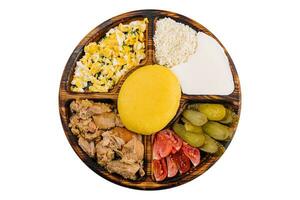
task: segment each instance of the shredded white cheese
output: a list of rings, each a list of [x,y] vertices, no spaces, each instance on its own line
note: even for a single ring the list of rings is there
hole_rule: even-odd
[[[155,52],[155,56],[158,64],[170,67],[186,62],[190,56],[196,52],[197,44],[197,32],[190,27],[181,23],[177,22],[170,18],[165,18],[158,20],[156,24],[156,28],[154,38]]]

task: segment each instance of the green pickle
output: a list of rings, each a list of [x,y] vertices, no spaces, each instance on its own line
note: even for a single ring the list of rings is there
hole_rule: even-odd
[[[226,113],[226,109],[223,105],[219,104],[215,104],[206,103],[202,104],[199,104],[198,109],[201,113],[205,114],[209,120],[217,121],[221,120],[225,117]]]
[[[204,142],[203,146],[200,147],[201,150],[206,152],[209,153],[214,153],[218,152],[219,148],[219,146],[217,142],[209,136],[205,134],[204,133],[205,138],[205,142]]]
[[[191,123],[188,121],[186,122],[185,122],[184,126],[186,130],[191,132],[198,133],[203,133],[202,127],[200,126],[196,126]]]
[[[221,141],[225,140],[230,137],[232,136],[232,129],[224,125],[217,122],[211,121],[209,121],[202,127],[205,133],[209,135],[211,137],[217,140],[221,140]]]
[[[196,133],[188,131],[186,131],[185,126],[181,124],[176,123],[173,125],[173,129],[177,135],[183,139],[186,142],[190,145],[194,147],[199,147],[203,145],[205,141],[205,137],[204,134],[200,133]]]
[[[197,111],[193,110],[186,109],[188,110],[184,110],[182,115],[183,115],[185,119],[186,119],[191,123],[196,126],[201,126],[203,125],[208,121],[206,115]]]
[[[218,121],[224,124],[229,124],[233,122],[233,115],[232,117],[233,114],[231,110],[230,109],[226,109],[226,114],[224,118],[220,121]]]

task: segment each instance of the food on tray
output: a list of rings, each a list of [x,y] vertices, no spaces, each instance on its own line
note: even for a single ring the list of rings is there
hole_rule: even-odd
[[[184,153],[181,149],[180,151],[177,152],[173,155],[172,156],[174,160],[177,165],[179,173],[182,174],[183,174],[189,171],[191,167],[190,160]]]
[[[162,160],[154,160],[152,161],[153,169],[153,173],[156,181],[161,181],[165,179],[167,177],[168,173],[167,165],[165,159],[160,159]],[[178,170],[177,167],[176,170]],[[176,173],[175,176],[177,173],[176,171]]]
[[[75,92],[106,92],[113,87],[128,70],[140,64],[145,57],[145,37],[144,35],[148,21],[147,17],[143,20],[139,20],[133,21],[128,24],[121,24],[109,30],[103,38],[98,42],[93,42],[84,47],[84,56],[77,62],[71,85],[71,90]]]
[[[221,120],[225,117],[226,113],[226,110],[224,106],[220,104],[211,104],[207,103],[205,104],[199,104],[198,109],[201,113],[205,114],[209,120],[212,120],[217,121]]]
[[[195,53],[198,44],[197,37],[197,32],[190,27],[181,23],[177,22],[170,18],[162,18],[157,21],[156,24],[155,34],[153,39],[155,47],[155,56],[158,64],[163,65],[170,67],[183,63],[187,61],[191,55]]]
[[[204,114],[203,113],[192,110],[186,109],[182,114],[184,118],[188,120],[191,124],[197,126],[201,126],[207,122],[208,117]]]
[[[184,142],[170,129],[165,129],[155,134],[153,145],[153,152],[152,157],[153,159],[152,164],[153,174],[156,181],[164,181],[167,177],[171,178],[177,175],[178,173],[183,174],[189,171],[191,167],[191,162],[195,166],[199,165],[200,161],[200,152],[198,148],[195,148]]]
[[[171,152],[174,153],[178,151],[182,146],[182,141],[173,131],[169,129],[166,129],[159,132],[155,135],[155,137],[153,145],[153,159],[158,160],[162,158],[167,157]]]
[[[194,148],[188,145],[187,143],[183,142],[182,150],[185,155],[190,159],[193,165],[193,166],[197,166],[200,162],[200,151],[196,148]]]
[[[194,125],[189,121],[183,117],[182,118],[181,120],[184,122],[184,127],[186,130],[187,131],[193,132],[196,133],[202,133],[203,131],[201,126],[198,126]]]
[[[213,38],[209,36],[202,32],[198,32],[197,37],[197,48],[195,54],[191,55],[187,61],[187,62],[179,64],[173,67],[172,70],[178,77],[184,94],[193,95],[228,95],[232,93],[234,89],[234,85],[233,78],[230,67],[228,59],[221,45]]]
[[[150,66],[145,66],[138,69],[128,76],[121,88],[118,98],[118,110],[122,121],[126,128],[134,132],[147,135],[154,133],[164,128],[172,119],[175,115],[179,106],[181,95],[180,85],[177,78],[168,68],[157,65],[148,65]]]
[[[203,125],[203,129],[205,132],[206,133],[213,138],[219,140],[225,140],[231,137],[233,131],[228,127],[225,125],[221,125],[223,124],[214,121],[210,121]]]
[[[205,137],[203,133],[197,133],[189,131],[187,131],[184,125],[177,123],[176,122],[173,126],[173,129],[176,133],[179,136],[186,142],[190,145],[194,147],[199,147],[203,145],[205,140]]]
[[[219,147],[219,146],[216,140],[212,139],[212,138],[205,134],[205,140],[204,144],[200,147],[201,150],[208,153],[216,153],[218,151]]]
[[[200,148],[203,151],[210,153],[221,153],[224,151],[224,147],[217,141],[231,140],[233,133],[233,127],[237,117],[233,111],[221,104],[203,103],[199,103],[195,104],[190,104],[183,112],[182,117],[179,122],[173,124],[173,129],[176,134],[185,142],[194,147]],[[207,120],[199,120],[203,118]]]
[[[70,105],[71,114],[69,126],[73,134],[78,137],[78,143],[82,150],[87,153],[88,156],[95,159],[99,165],[108,170],[107,172],[119,174],[125,178],[135,180],[140,176],[144,176],[145,173],[143,169],[144,147],[143,143],[141,141],[141,136],[134,133],[124,128],[115,108],[112,104],[96,102],[88,100],[73,100]]]
[[[232,115],[233,117],[233,115],[232,111],[230,109],[226,109],[226,113],[224,118],[223,119],[218,122],[220,122],[224,124],[227,124],[232,123],[233,119]]]

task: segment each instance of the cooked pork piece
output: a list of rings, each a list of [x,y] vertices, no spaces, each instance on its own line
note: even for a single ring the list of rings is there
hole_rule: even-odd
[[[79,136],[80,136],[89,141],[91,141],[100,137],[103,131],[97,128],[95,124],[92,120],[93,119],[81,120],[76,120],[76,115],[75,115],[71,117],[71,118],[69,126],[70,127],[73,134]]]
[[[78,115],[74,115],[70,117],[70,122],[69,126],[72,125],[76,126],[79,122],[80,120],[79,116]]]
[[[136,174],[139,170],[140,169],[140,165],[136,163],[132,164],[125,163],[119,160],[115,160],[110,162],[109,162],[106,167],[109,172],[111,173],[115,173],[119,174],[125,178],[128,178],[134,180],[137,178]]]
[[[102,134],[102,140],[96,144],[97,160],[98,163],[102,166],[104,166],[109,162],[115,158],[115,153],[120,154],[122,146],[124,145],[124,140],[114,135],[112,131],[107,131]]]
[[[77,114],[81,119],[87,119],[92,116],[93,113],[89,111],[88,112],[88,108],[92,106],[94,104],[91,101],[87,100],[75,100],[77,101],[72,101],[70,105],[70,108],[72,112]]]
[[[93,105],[88,108],[88,110],[94,114],[100,114],[108,112],[109,112],[113,111],[111,110],[111,106],[110,104],[102,103],[94,103]]]
[[[93,115],[91,111],[90,113],[86,108],[81,109],[78,113],[78,116],[82,119],[88,119]]]
[[[81,119],[78,115],[74,115],[70,118],[70,122],[69,126],[74,135],[80,135],[87,139],[86,135],[93,134],[95,133],[99,135],[97,132],[99,132],[99,130],[96,125],[93,121],[92,118],[85,119]]]
[[[82,137],[79,137],[78,142],[79,145],[82,149],[84,151],[91,157],[94,157],[95,153],[95,146],[93,141],[91,142],[89,142]]]
[[[89,118],[85,119],[81,119],[77,125],[79,128],[83,133],[90,132],[90,130],[92,130],[91,126],[90,128],[90,124],[91,124],[93,123],[92,118]]]
[[[122,151],[122,156],[123,154],[122,160],[125,162],[129,163],[133,163],[137,162],[137,163],[143,160],[144,154],[144,145],[135,137],[133,137],[130,141],[123,146]]]
[[[70,107],[71,111],[78,112],[79,112],[80,108],[80,104],[79,101],[72,101],[70,105]]]
[[[113,134],[123,139],[125,143],[126,143],[132,139],[135,134],[136,136],[136,134],[130,131],[125,128],[117,127],[116,127],[112,129]]]
[[[100,144],[100,142],[98,142],[96,146],[97,162],[98,164],[102,166],[106,166],[107,163],[111,161],[115,158],[115,152],[111,149],[108,147],[106,147]]]
[[[107,112],[109,113],[104,113],[97,115],[95,115],[94,114],[93,119],[98,128],[103,129],[108,129],[112,128],[116,126],[115,121],[116,123],[116,114],[112,112]]]
[[[80,112],[80,111],[85,109],[85,110],[94,104],[92,103],[94,102],[87,100],[74,100],[76,101],[72,101],[70,105],[71,111],[76,112]]]
[[[114,132],[110,130],[111,131],[106,131],[102,133],[102,137],[103,137],[102,141],[105,146],[108,146],[114,149],[121,149],[122,147],[125,143],[123,139],[114,134]]]
[[[90,132],[82,134],[80,135],[83,137],[87,140],[90,141],[97,139],[100,139],[100,137],[103,132],[102,130],[97,129],[94,133],[90,133]]]
[[[97,128],[96,124],[92,121],[91,120],[88,124],[88,131],[92,133],[94,133],[97,129]]]

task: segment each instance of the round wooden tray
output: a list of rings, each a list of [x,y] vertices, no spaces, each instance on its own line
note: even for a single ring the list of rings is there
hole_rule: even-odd
[[[118,93],[123,82],[131,72],[144,65],[152,64],[156,63],[154,54],[155,48],[154,49],[153,39],[155,28],[155,23],[158,18],[169,17],[177,21],[188,25],[197,31],[204,32],[217,40],[223,48],[228,58],[233,76],[235,89],[230,95],[188,95],[182,94],[180,106],[176,115],[173,120],[169,123],[168,127],[177,120],[186,105],[193,102],[198,102],[221,103],[233,109],[239,116],[241,108],[241,93],[239,79],[233,61],[225,48],[213,34],[203,26],[195,21],[179,14],[167,11],[159,10],[139,10],[122,14],[112,18],[99,25],[84,37],[77,46],[71,55],[65,67],[60,84],[59,97],[59,108],[61,119],[65,134],[69,142],[76,153],[87,166],[102,177],[114,183],[131,188],[147,190],[169,188],[183,184],[201,175],[213,165],[221,156],[208,154],[201,151],[201,162],[197,167],[193,168],[187,173],[183,175],[178,175],[173,178],[160,182],[155,182],[152,173],[152,144],[153,136],[143,136],[143,142],[145,146],[144,164],[145,176],[135,181],[127,180],[118,175],[109,173],[104,169],[98,165],[96,161],[88,156],[78,145],[76,136],[72,134],[68,126],[70,114],[69,103],[75,99],[89,99],[97,101],[102,101],[116,103],[117,101]],[[76,63],[84,54],[84,46],[95,41],[99,41],[104,34],[111,28],[115,27],[120,23],[127,23],[131,21],[144,18],[148,18],[149,22],[145,33],[146,39],[146,59],[142,62],[140,66],[136,67],[126,74],[113,89],[106,93],[75,93],[70,90],[70,84]],[[230,140],[222,143],[226,149],[230,142]],[[236,124],[233,128],[236,130]]]

